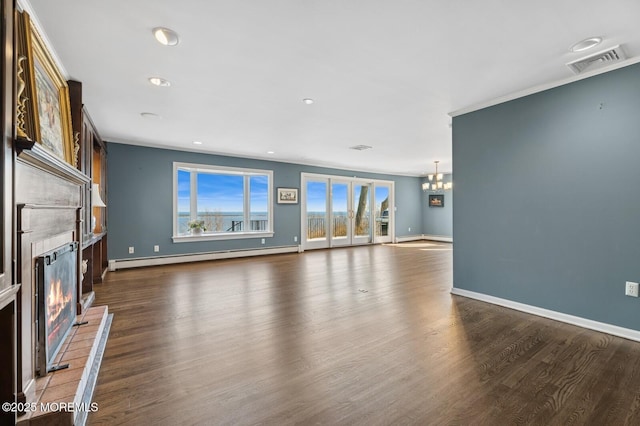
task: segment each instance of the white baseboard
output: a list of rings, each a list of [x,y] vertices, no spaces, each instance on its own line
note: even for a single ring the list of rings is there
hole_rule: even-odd
[[[589,329],[640,342],[640,331],[617,326],[567,314],[562,313],[500,298],[454,287],[451,290],[451,294],[470,298],[539,316],[566,323]]]
[[[422,235],[423,239],[433,241],[448,242],[453,243],[453,239],[454,238],[450,237],[435,235]]]
[[[396,237],[395,239],[395,243],[407,242],[414,241],[419,241],[424,239],[423,236],[424,235],[414,235],[412,236],[404,236]]]
[[[453,238],[444,236],[433,235],[429,235],[421,234],[422,235],[404,236],[396,237],[395,242],[396,243],[425,240],[445,242],[453,242]]]
[[[246,257],[275,254],[290,253],[294,253],[299,252],[299,246],[287,246],[283,247],[278,247],[259,249],[235,250],[177,255],[127,259],[109,259],[109,271],[115,271],[119,269],[123,269],[150,266],[155,266],[212,260]]]

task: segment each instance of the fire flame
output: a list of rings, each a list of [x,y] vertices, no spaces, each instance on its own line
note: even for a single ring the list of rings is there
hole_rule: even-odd
[[[48,311],[47,309],[48,316],[47,320],[50,327],[53,323],[54,324],[59,315],[63,312],[64,308],[71,302],[72,298],[71,293],[63,294],[61,280],[57,280],[51,284],[47,298]]]

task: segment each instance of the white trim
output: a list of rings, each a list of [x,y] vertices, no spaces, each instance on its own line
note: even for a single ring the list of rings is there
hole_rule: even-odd
[[[444,236],[433,235],[429,235],[421,234],[423,235],[402,236],[395,238],[395,242],[397,243],[415,241],[426,240],[444,242],[448,242],[453,243],[453,238]]]
[[[199,241],[270,237],[274,234],[273,200],[274,174],[273,170],[265,169],[256,169],[181,162],[173,162],[173,230],[172,239],[174,243]],[[267,188],[267,220],[269,229],[262,231],[246,231],[235,233],[224,232],[197,236],[178,234],[179,211],[178,200],[178,181],[177,172],[182,169],[189,172],[190,176],[191,194],[197,193],[197,180],[196,176],[198,172],[225,175],[235,175],[243,177],[243,220],[247,225],[250,220],[250,176],[267,176],[268,183]],[[190,208],[191,220],[195,219],[197,212],[197,197],[190,197]]]
[[[254,231],[252,232],[219,233],[195,235],[182,235],[172,236],[173,243],[184,243],[204,241],[229,240],[259,238],[272,238],[275,232],[269,231]]]
[[[375,178],[367,178],[354,176],[344,175],[321,174],[308,172],[301,172],[301,182],[303,178],[312,178],[329,179],[349,181],[357,182],[362,183],[382,183],[389,184],[396,182],[392,180],[379,179]]]
[[[28,13],[32,24],[35,28],[42,39],[49,53],[53,59],[58,69],[66,81],[69,80],[69,74],[63,65],[59,55],[58,55],[39,20],[32,6],[28,0],[18,0],[17,3],[18,9]]]
[[[453,243],[453,238],[451,237],[435,235],[428,235],[422,234],[423,239],[428,240],[434,241],[447,242]]]
[[[412,236],[400,236],[395,238],[395,243],[400,243],[404,242],[417,241],[424,240],[423,235],[414,235]]]
[[[589,329],[640,342],[640,331],[617,326],[567,314],[500,298],[484,294],[453,287],[451,290],[451,294],[465,297],[497,305],[539,316]]]
[[[197,217],[198,194],[197,187],[197,179],[198,175],[191,170],[189,170],[190,196],[190,220],[188,221],[195,220]],[[179,203],[178,194],[179,190],[177,173],[180,171],[179,167],[174,165],[174,178],[176,182],[175,186],[176,204],[174,205],[175,219],[174,218],[175,230],[173,236],[179,236],[178,232],[179,214]]]
[[[306,172],[300,172],[300,190],[301,244],[304,250],[373,244],[389,243],[394,241],[395,235],[395,181],[382,179],[342,175],[322,174]],[[371,234],[368,241],[363,241],[366,237],[353,235],[350,242],[335,245],[336,240],[329,237],[332,233],[331,226],[332,222],[331,217],[333,213],[332,198],[333,184],[335,182],[347,184],[349,188],[347,206],[353,206],[354,202],[352,188],[354,184],[366,184],[371,185],[370,204],[371,202],[370,215],[371,224],[374,218],[375,192],[376,185],[389,187],[389,219],[388,236],[375,237],[375,228],[371,229]],[[325,204],[327,209],[327,237],[311,241],[306,239],[308,222],[307,217],[307,184],[309,180],[325,183],[327,187]],[[347,234],[353,234],[353,224],[349,222]]]
[[[294,162],[290,159],[279,159],[268,156],[247,155],[242,153],[237,153],[217,151],[211,151],[190,147],[183,147],[179,149],[182,152],[191,152],[225,157],[249,159],[270,162],[326,168],[333,169],[337,172],[344,172],[373,173],[393,177],[397,176],[418,177],[422,177],[423,173],[410,173],[397,171],[393,173],[387,170],[379,169],[356,168],[348,170],[344,169],[344,166],[329,162],[315,161],[317,162],[297,160]],[[116,135],[103,134],[103,139],[111,143],[147,147],[168,150],[178,150],[178,148],[168,146],[164,144],[132,139],[124,139]]]
[[[203,261],[256,256],[287,253],[295,253],[299,252],[299,246],[287,246],[283,247],[279,247],[259,249],[233,250],[201,253],[167,256],[126,259],[109,259],[109,271],[115,271],[119,269],[124,269],[149,266],[155,266]]]
[[[393,242],[395,234],[395,215],[396,211],[395,202],[395,181],[389,181],[389,183],[384,183],[379,181],[374,181],[372,189],[372,219],[374,219],[372,222],[373,226],[372,233],[372,240],[373,244],[384,244]],[[377,206],[377,200],[375,196],[376,187],[385,187],[388,185],[389,190],[388,199],[388,204],[387,211],[388,209],[387,236],[377,236],[376,234],[377,224],[375,218],[375,214]]]
[[[268,174],[272,175],[274,170],[266,169],[258,169],[238,167],[224,166],[196,163],[174,162],[174,169],[189,169],[189,171],[193,171],[216,174],[222,174],[226,175],[231,174],[239,176],[251,176],[255,175],[260,176]]]
[[[561,86],[585,79],[597,75],[612,71],[635,64],[640,62],[640,57],[623,61],[612,66],[591,71],[554,82],[539,85],[521,91],[506,95],[484,102],[459,109],[449,113],[449,116],[454,117],[476,111],[530,95]]]

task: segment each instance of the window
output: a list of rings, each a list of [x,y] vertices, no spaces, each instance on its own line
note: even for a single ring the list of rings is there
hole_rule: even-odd
[[[201,240],[245,238],[269,237],[273,235],[272,206],[272,189],[273,172],[269,170],[244,169],[182,163],[174,163],[174,242]],[[189,225],[197,221],[205,225],[201,233],[192,232]]]

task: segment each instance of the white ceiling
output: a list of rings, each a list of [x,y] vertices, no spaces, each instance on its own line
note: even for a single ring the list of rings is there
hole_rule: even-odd
[[[533,87],[565,80],[573,75],[565,64],[591,52],[571,53],[567,47],[590,36],[604,36],[604,42],[594,51],[622,43],[628,57],[640,56],[640,0],[547,0],[529,1],[497,0],[247,0],[241,1],[169,0],[32,0],[20,3],[33,12],[69,79],[83,82],[83,99],[104,140],[110,141],[397,174],[420,175],[433,170],[433,160],[441,160],[441,170],[451,171],[451,112]],[[156,43],[150,30],[159,25],[178,31],[181,43],[172,48]],[[170,88],[154,87],[146,80],[155,75],[170,80]],[[356,151],[348,148],[360,144],[373,146],[372,150]],[[142,118],[141,112],[159,113],[161,119]],[[302,98],[314,98],[314,105],[304,105]]]

